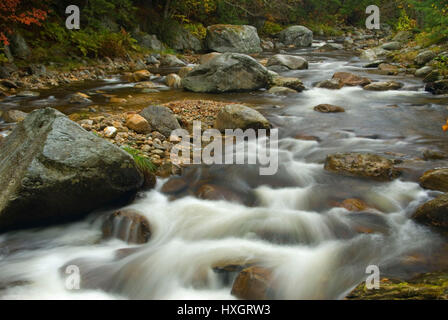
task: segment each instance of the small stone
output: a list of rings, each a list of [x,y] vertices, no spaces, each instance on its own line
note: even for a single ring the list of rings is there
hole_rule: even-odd
[[[129,129],[133,130],[138,133],[144,134],[145,133],[149,133],[151,129],[151,127],[146,119],[141,116],[137,114],[130,114],[126,119],[126,125]]]
[[[150,80],[151,76],[151,73],[147,70],[140,70],[133,73],[133,78],[135,82],[138,82]]]
[[[117,128],[113,127],[114,126],[109,126],[105,128],[103,132],[104,132],[105,137],[110,138],[115,138],[115,135],[116,137],[118,131]]]

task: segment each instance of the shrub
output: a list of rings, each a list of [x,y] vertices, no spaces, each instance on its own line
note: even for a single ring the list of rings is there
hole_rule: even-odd
[[[146,171],[151,173],[155,171],[157,167],[152,163],[150,159],[144,157],[140,151],[129,146],[124,146],[121,148],[132,156],[135,162],[138,169],[139,169],[144,175]]]
[[[401,15],[399,19],[398,20],[396,28],[399,31],[408,31],[412,30],[417,26],[417,22],[415,19],[411,19],[407,14],[405,10],[401,10]]]
[[[117,57],[125,57],[128,50],[138,50],[137,41],[130,36],[131,35],[123,30],[118,33],[106,33],[100,36],[98,41],[99,43],[97,52],[99,56],[112,58]]]
[[[281,25],[271,21],[266,21],[262,29],[261,33],[265,35],[274,35],[282,31],[283,29],[283,27]]]
[[[202,23],[198,23],[194,24],[195,23],[189,23],[182,26],[187,30],[193,35],[199,39],[205,39],[207,30],[203,25]]]

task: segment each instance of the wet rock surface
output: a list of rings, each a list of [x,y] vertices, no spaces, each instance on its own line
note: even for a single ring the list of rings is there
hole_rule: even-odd
[[[121,199],[130,199],[143,184],[143,178],[136,168],[133,159],[122,150],[86,131],[59,112],[49,107],[31,113],[16,128],[1,145],[0,178],[5,188],[0,193],[0,230],[14,228],[47,222],[58,222],[65,219],[69,220]]]
[[[400,176],[400,171],[394,167],[394,162],[391,160],[384,157],[372,154],[352,153],[328,155],[325,162],[325,169],[328,171],[344,175],[362,177],[385,181],[396,179]]]

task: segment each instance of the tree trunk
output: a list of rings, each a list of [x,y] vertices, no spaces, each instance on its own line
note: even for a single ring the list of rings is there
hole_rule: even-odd
[[[164,19],[168,19],[169,15],[169,11],[171,3],[171,0],[166,0],[164,11],[164,16],[163,14]]]

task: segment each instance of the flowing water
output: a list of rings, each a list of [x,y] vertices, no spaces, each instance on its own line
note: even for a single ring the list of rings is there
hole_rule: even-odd
[[[425,148],[447,152],[446,137],[440,128],[447,116],[448,97],[434,96],[424,91],[421,80],[410,77],[396,77],[375,75],[362,68],[362,62],[348,53],[318,53],[307,49],[291,52],[306,57],[310,62],[310,70],[292,71],[283,75],[301,77],[309,90],[286,98],[273,96],[262,91],[248,94],[203,95],[174,90],[150,94],[150,100],[164,102],[179,99],[211,99],[255,104],[279,130],[279,170],[275,176],[259,176],[259,167],[251,165],[196,167],[186,171],[190,179],[211,181],[227,188],[247,201],[240,202],[200,200],[192,196],[171,199],[159,191],[166,180],[159,180],[155,190],[142,193],[130,207],[139,210],[151,224],[152,237],[147,244],[135,246],[116,239],[102,240],[101,226],[106,212],[96,212],[81,222],[60,226],[0,234],[0,297],[6,299],[235,299],[230,293],[235,273],[223,274],[214,268],[231,264],[255,263],[273,270],[272,285],[276,299],[341,299],[353,288],[367,277],[366,268],[370,265],[378,265],[382,275],[406,277],[418,272],[432,271],[440,267],[433,257],[438,254],[444,242],[437,234],[409,219],[416,207],[437,194],[420,188],[416,180],[427,169],[447,165],[442,161],[419,161]],[[404,175],[394,182],[376,182],[330,174],[324,171],[323,164],[326,154],[351,151],[376,153],[401,158]],[[29,100],[12,98],[2,103],[2,107],[28,110],[44,105],[51,105],[69,113],[75,111],[64,100],[69,92],[99,90],[123,96],[139,94],[135,89],[116,78],[42,92],[40,97]],[[332,90],[313,88],[313,83],[330,78],[336,71],[350,71],[376,80],[392,79],[406,83],[400,91],[372,92],[355,87]],[[362,199],[376,210],[360,213],[349,212],[333,204],[348,198]],[[79,267],[82,275],[81,290],[67,290],[65,269],[71,265]],[[313,105],[328,103],[343,106],[347,112],[339,114],[323,114],[313,111]],[[316,136],[318,141],[294,139],[298,135]]]

